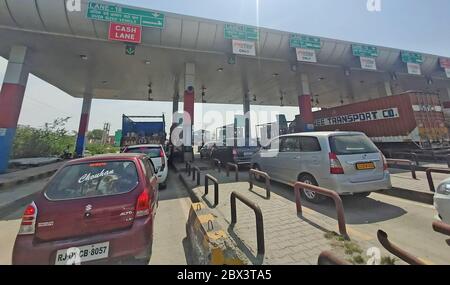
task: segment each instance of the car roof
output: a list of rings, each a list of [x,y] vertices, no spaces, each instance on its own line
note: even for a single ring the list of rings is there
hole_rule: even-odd
[[[130,149],[137,148],[158,148],[163,146],[159,144],[143,144],[141,145],[137,145],[127,146],[126,148]]]
[[[69,165],[82,163],[89,162],[107,161],[122,160],[133,160],[137,158],[143,157],[147,156],[145,154],[135,153],[121,153],[119,154],[107,154],[99,155],[88,157],[72,160],[68,162]]]

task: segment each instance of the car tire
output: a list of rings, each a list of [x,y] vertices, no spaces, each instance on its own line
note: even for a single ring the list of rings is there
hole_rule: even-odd
[[[167,187],[167,182],[166,182],[159,184],[159,190],[165,190]]]
[[[265,179],[262,177],[258,175],[255,175],[255,177],[256,181],[261,182],[265,182]],[[253,167],[253,169],[260,171],[261,171],[261,169],[259,165],[258,164],[254,164]]]
[[[309,202],[317,204],[322,202],[325,198],[323,195],[304,189],[303,188],[302,195]],[[319,186],[316,180],[312,175],[308,174],[303,174],[299,177],[298,181],[303,183],[312,185],[317,186]]]

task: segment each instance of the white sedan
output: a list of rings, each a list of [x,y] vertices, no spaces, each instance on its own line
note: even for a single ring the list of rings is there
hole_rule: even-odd
[[[448,224],[450,224],[450,178],[446,178],[448,179],[443,180],[436,189],[436,191],[434,197],[434,205],[438,213],[439,219]]]
[[[162,145],[150,144],[144,145],[137,145],[129,146],[125,148],[124,153],[143,153],[147,155],[151,160],[157,172],[158,181],[161,188],[162,189],[166,188],[166,186],[168,175],[168,160],[166,154]]]

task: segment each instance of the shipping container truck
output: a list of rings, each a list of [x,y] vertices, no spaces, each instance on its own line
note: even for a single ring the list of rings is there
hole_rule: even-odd
[[[122,130],[121,147],[122,149],[128,146],[134,145],[145,144],[160,144],[164,146],[166,141],[165,120],[164,115],[160,116],[131,116],[123,115],[122,120]]]
[[[358,131],[363,132],[368,136],[382,149],[400,149],[404,150],[438,148],[436,147],[447,146],[449,142],[449,131],[445,124],[443,109],[437,94],[417,91],[409,91],[401,94],[360,102],[322,110],[313,113],[314,117],[314,123],[316,131]]]

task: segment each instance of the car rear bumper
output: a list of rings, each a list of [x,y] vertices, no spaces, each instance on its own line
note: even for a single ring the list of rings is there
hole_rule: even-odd
[[[442,221],[446,223],[450,223],[450,196],[441,194],[435,193],[434,200],[434,206],[437,212],[439,217]]]
[[[55,264],[56,254],[58,250],[105,242],[109,242],[109,254],[107,259],[99,260],[97,262],[120,259],[129,257],[140,256],[148,249],[152,242],[153,236],[153,218],[135,220],[132,227],[126,230],[96,235],[77,239],[73,239],[44,242],[37,242],[33,235],[17,236],[13,250],[12,265],[50,265]]]
[[[339,195],[349,195],[359,193],[372,192],[382,190],[387,190],[392,188],[391,180],[389,173],[385,173],[383,179],[379,180],[365,182],[361,182],[355,183],[351,182],[344,176],[335,175],[322,183],[319,182],[320,186],[336,191]]]
[[[161,184],[165,183],[167,179],[168,175],[168,168],[166,164],[164,171],[163,169],[163,171],[158,173],[157,175],[158,179],[158,183]]]

